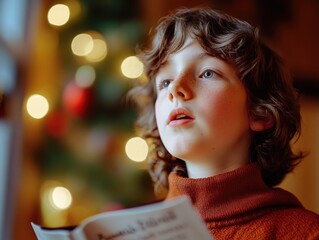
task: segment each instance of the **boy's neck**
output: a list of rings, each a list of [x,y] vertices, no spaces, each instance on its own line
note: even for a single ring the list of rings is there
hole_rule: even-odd
[[[188,173],[188,177],[191,178],[204,178],[213,176],[234,170],[243,166],[247,164],[249,162],[245,160],[241,161],[230,161],[219,163],[213,163],[209,164],[205,163],[206,164],[194,162],[187,162],[186,160],[186,165]]]

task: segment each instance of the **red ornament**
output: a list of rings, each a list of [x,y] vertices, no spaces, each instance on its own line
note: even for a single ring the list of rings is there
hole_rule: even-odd
[[[63,104],[66,111],[75,117],[79,117],[82,118],[88,115],[92,101],[93,97],[92,90],[91,88],[84,88],[77,85],[76,82],[72,81],[67,84],[63,94]]]
[[[60,111],[53,111],[47,116],[46,121],[46,125],[48,133],[52,136],[57,138],[62,136],[65,132],[67,128],[67,119],[64,113]]]

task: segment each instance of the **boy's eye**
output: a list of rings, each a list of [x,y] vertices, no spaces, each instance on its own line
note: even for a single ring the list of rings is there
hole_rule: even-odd
[[[167,88],[171,82],[171,80],[167,79],[164,80],[159,83],[158,89],[160,90],[164,88]]]
[[[162,84],[163,87],[165,88],[169,86],[170,82],[170,80],[164,80]]]
[[[211,78],[215,76],[216,74],[217,73],[212,70],[205,70],[201,75],[200,77],[205,78]]]

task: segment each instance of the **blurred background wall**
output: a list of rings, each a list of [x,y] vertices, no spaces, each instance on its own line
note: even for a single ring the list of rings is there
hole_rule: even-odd
[[[301,93],[302,123],[302,134],[298,142],[293,145],[296,150],[307,150],[309,154],[293,173],[289,174],[281,186],[297,195],[306,208],[319,213],[319,112],[319,29],[319,0],[213,0],[209,1],[191,0],[91,0],[67,0],[63,1],[43,0],[0,0],[0,239],[35,239],[30,221],[52,227],[77,224],[86,217],[99,212],[133,206],[158,200],[153,194],[144,159],[148,150],[142,139],[136,138],[133,127],[135,112],[125,104],[124,96],[137,78],[143,79],[142,66],[134,57],[136,46],[144,42],[149,30],[160,18],[178,7],[209,6],[246,20],[252,24],[260,27],[262,36],[285,60],[293,75],[293,83]]]

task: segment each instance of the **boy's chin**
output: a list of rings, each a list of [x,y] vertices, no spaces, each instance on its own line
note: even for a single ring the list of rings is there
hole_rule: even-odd
[[[186,160],[190,159],[190,157],[189,153],[184,152],[180,152],[174,151],[173,152],[169,152],[172,156],[174,158],[179,159],[184,161],[188,161]]]

